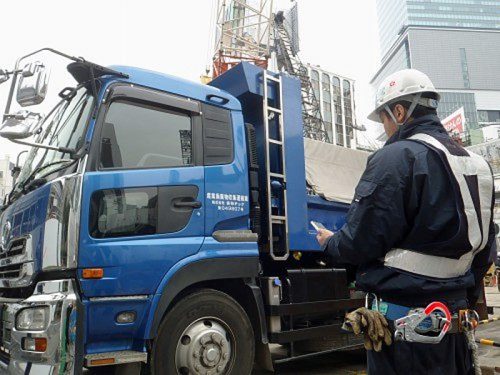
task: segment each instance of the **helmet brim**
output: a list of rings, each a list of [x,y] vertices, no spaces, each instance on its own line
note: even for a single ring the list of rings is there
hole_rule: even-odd
[[[420,91],[422,92],[417,92],[413,94],[401,96],[399,97],[393,98],[383,103],[378,107],[373,110],[366,118],[374,122],[383,123],[380,119],[379,113],[383,110],[385,106],[390,106],[391,104],[401,100],[405,100],[411,103],[411,98],[406,98],[407,96],[419,94],[428,94],[429,99],[433,99],[438,102],[441,97],[439,93],[426,91]],[[418,104],[428,108],[432,108],[436,109],[438,105],[432,107],[424,104],[423,101],[428,100],[428,99],[422,99]]]
[[[378,108],[376,109],[370,113],[367,117],[368,120],[379,123],[383,123],[382,122],[380,119],[379,112],[380,112],[380,108]]]

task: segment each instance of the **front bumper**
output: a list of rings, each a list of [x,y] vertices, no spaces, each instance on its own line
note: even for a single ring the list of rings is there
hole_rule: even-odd
[[[0,341],[0,373],[5,373],[11,375],[21,375],[32,374],[36,375],[63,374],[80,374],[83,366],[83,359],[82,346],[80,342],[82,334],[76,330],[82,328],[83,319],[81,302],[77,293],[74,280],[41,281],[36,285],[34,294],[25,300],[0,299],[2,306],[2,323]],[[45,331],[18,331],[15,327],[16,315],[22,308],[46,305],[49,309],[49,320]],[[47,350],[42,353],[31,352],[22,349],[23,339],[29,337],[33,338],[42,337],[47,339]]]

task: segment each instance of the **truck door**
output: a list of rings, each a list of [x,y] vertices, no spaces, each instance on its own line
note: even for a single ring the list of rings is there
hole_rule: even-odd
[[[184,258],[197,252],[203,242],[204,228],[204,170],[202,159],[200,103],[180,97],[143,88],[120,84],[113,86],[97,119],[86,173],[83,184],[82,215],[79,256],[79,270],[87,268],[104,268],[104,276],[98,280],[81,279],[83,293],[88,297],[152,295],[161,279],[171,266]]]

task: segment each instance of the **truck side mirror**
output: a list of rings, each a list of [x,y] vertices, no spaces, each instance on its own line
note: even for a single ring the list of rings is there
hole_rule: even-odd
[[[43,63],[38,62],[28,64],[23,68],[19,82],[16,100],[23,107],[34,105],[42,103],[45,98],[47,92],[49,76],[49,73]]]
[[[1,84],[9,80],[9,75],[7,71],[2,69],[0,69],[0,84]]]
[[[29,137],[33,135],[37,127],[37,125],[41,123],[42,117],[40,114],[35,113],[24,110],[12,115],[5,115],[6,118],[0,129],[0,136],[9,140],[24,139]]]

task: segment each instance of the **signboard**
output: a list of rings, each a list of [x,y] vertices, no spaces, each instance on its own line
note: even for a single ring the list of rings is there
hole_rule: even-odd
[[[454,138],[460,137],[464,133],[465,127],[465,119],[464,108],[462,107],[441,121],[443,125],[450,135]]]

